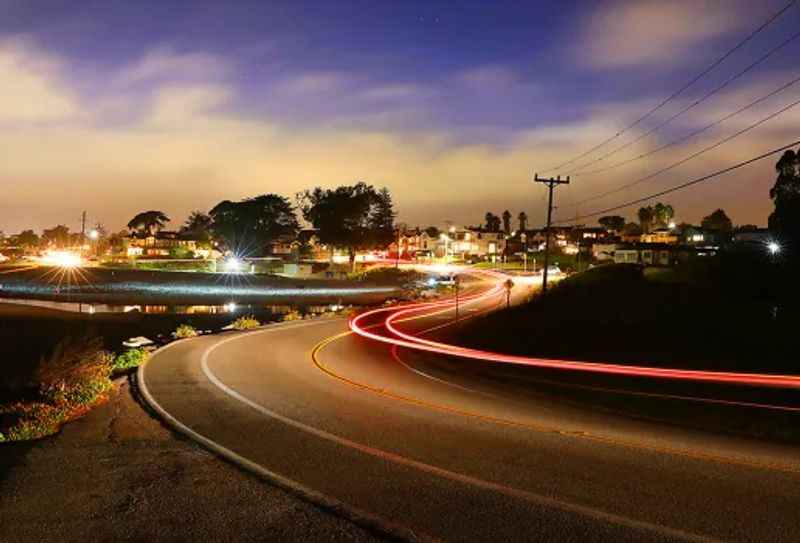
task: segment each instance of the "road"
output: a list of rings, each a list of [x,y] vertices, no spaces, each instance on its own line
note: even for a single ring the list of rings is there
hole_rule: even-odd
[[[281,324],[250,333],[202,337],[173,344],[158,352],[139,373],[144,387],[163,415],[208,446],[244,463],[247,467],[349,515],[408,539],[546,541],[791,541],[800,539],[800,455],[796,448],[675,427],[578,406],[549,395],[532,394],[470,372],[442,376],[431,369],[437,355],[409,356],[409,351],[352,334],[345,319],[332,319]],[[452,309],[446,307],[401,323],[404,332],[414,335],[453,322]],[[487,310],[505,300],[491,297],[460,305],[461,315]],[[380,320],[363,323],[366,328],[381,333]]]

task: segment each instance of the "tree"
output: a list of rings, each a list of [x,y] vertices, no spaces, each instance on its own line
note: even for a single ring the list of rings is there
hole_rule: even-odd
[[[527,223],[528,219],[527,214],[523,211],[519,213],[518,218],[519,224],[519,228],[521,232],[525,232],[527,228]]]
[[[638,210],[637,214],[642,233],[646,233],[649,232],[653,222],[654,218],[654,214],[653,210],[651,206],[646,206],[648,207],[643,207]]]
[[[43,230],[41,238],[42,243],[52,247],[60,248],[64,248],[70,245],[70,235],[69,228],[64,225],[58,225],[52,228]]]
[[[12,237],[11,242],[12,245],[27,248],[32,248],[37,247],[40,243],[40,239],[38,235],[32,230],[25,230]]]
[[[355,270],[355,258],[358,251],[374,247],[376,243],[382,243],[386,228],[394,217],[388,190],[376,192],[374,187],[363,182],[359,182],[354,185],[342,186],[332,189],[323,189],[319,187],[299,194],[298,198],[304,219],[311,223],[317,231],[320,242],[336,248],[347,249],[352,269]]]
[[[485,216],[486,229],[491,232],[498,232],[500,229],[500,224],[501,222],[499,217],[488,211]]]
[[[166,225],[166,223],[170,222],[170,218],[164,213],[160,211],[151,210],[139,213],[130,220],[127,225],[128,229],[132,232],[137,232],[141,234],[145,234],[154,235]]]
[[[670,205],[659,202],[654,205],[640,208],[637,214],[644,233],[648,233],[652,228],[663,228],[669,225],[675,215],[674,208]]]
[[[634,222],[630,222],[625,224],[621,230],[622,236],[640,236],[643,232],[642,226]]]
[[[384,248],[388,247],[395,239],[395,235],[394,220],[396,216],[394,209],[392,199],[389,191],[385,186],[376,193],[374,204],[370,213],[369,226],[373,239],[373,243],[375,247]]]
[[[181,233],[190,235],[203,242],[209,242],[212,237],[212,231],[213,221],[210,215],[197,210],[191,212],[189,216],[180,229]]]
[[[621,231],[625,225],[625,221],[624,217],[616,215],[611,216],[604,216],[599,218],[598,223],[604,228],[609,231],[617,233]]]
[[[779,238],[788,242],[789,247],[796,247],[800,241],[800,151],[787,150],[776,164],[777,178],[769,193],[774,205],[774,211],[770,214],[768,222],[769,227]]]
[[[237,202],[225,201],[219,203],[209,213],[212,223],[212,231],[225,245],[228,249],[238,255],[263,254],[268,252],[270,244],[281,238],[295,237],[299,227],[294,207],[287,198],[273,194],[265,194]]]
[[[653,219],[657,226],[661,228],[666,227],[671,222],[675,215],[673,207],[671,205],[658,202],[653,208]]]
[[[701,227],[704,229],[711,230],[726,234],[731,232],[733,229],[733,225],[731,220],[722,209],[718,209],[701,220]]]
[[[435,238],[434,239],[439,237],[441,232],[439,228],[435,226],[430,226],[425,229],[425,233],[431,238]]]
[[[503,229],[506,235],[510,234],[511,230],[511,218],[512,216],[509,210],[506,210],[502,213]]]

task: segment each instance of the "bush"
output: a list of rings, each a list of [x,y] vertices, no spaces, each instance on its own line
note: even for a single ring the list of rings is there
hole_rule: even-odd
[[[240,331],[253,329],[261,326],[261,323],[251,315],[252,316],[244,316],[240,317],[233,322],[232,325],[235,330],[240,330]]]
[[[173,334],[176,339],[182,339],[194,337],[198,335],[197,330],[193,326],[186,324],[180,324],[177,328]]]
[[[67,338],[59,343],[50,357],[41,361],[35,375],[38,385],[37,399],[0,406],[0,418],[3,422],[1,441],[12,441],[36,439],[55,433],[63,423],[83,415],[94,405],[102,400],[113,387],[110,377],[114,360],[113,355],[102,349],[102,341],[98,338],[86,337],[75,342]]]
[[[286,313],[282,317],[282,321],[287,322],[299,320],[302,320],[303,318],[302,314],[296,309],[293,309]]]
[[[144,349],[137,348],[133,349],[129,349],[115,358],[112,368],[114,371],[124,371],[132,368],[136,368],[143,364],[148,359],[148,353]]]

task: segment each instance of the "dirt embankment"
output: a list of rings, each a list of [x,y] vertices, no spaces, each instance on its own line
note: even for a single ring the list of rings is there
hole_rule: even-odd
[[[178,438],[142,409],[134,398],[129,383],[125,380],[110,401],[84,418],[69,425],[57,436],[40,442],[0,445],[0,541],[33,542],[56,540],[67,542],[74,541],[372,541],[376,537],[356,526],[240,471],[190,442]]]

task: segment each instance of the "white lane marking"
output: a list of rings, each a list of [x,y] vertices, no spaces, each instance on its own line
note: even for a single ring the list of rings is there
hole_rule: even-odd
[[[439,540],[426,534],[389,521],[371,513],[354,507],[340,500],[319,492],[296,481],[286,477],[240,455],[232,450],[188,427],[168,412],[154,399],[147,386],[144,376],[145,368],[159,354],[180,343],[191,339],[173,341],[152,354],[149,363],[141,366],[137,372],[139,389],[148,404],[169,424],[176,430],[199,443],[216,454],[231,461],[246,470],[260,476],[278,486],[300,495],[311,502],[325,507],[337,514],[360,525],[375,529],[399,540],[414,541],[428,541],[435,542]],[[271,325],[269,329],[252,332],[247,335],[281,330],[285,328],[296,328],[318,324],[336,322],[336,319],[302,324],[294,323],[278,323]],[[240,339],[244,334],[235,337]]]
[[[273,411],[250,399],[223,383],[211,370],[208,363],[209,356],[219,347],[246,335],[230,337],[211,346],[201,356],[201,366],[204,373],[211,382],[226,394],[264,415],[317,437],[358,451],[368,455],[409,467],[447,479],[500,493],[510,497],[523,500],[544,507],[563,511],[602,521],[614,525],[619,525],[636,530],[641,530],[688,541],[709,542],[718,540],[668,527],[625,517],[594,508],[564,501],[452,471],[354,441],[306,424]]]

